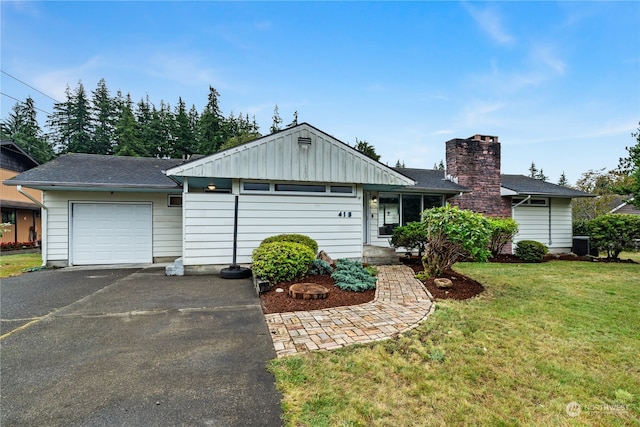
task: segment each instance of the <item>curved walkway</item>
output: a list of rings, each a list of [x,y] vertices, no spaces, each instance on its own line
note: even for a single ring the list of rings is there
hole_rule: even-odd
[[[408,267],[401,265],[378,266],[378,277],[376,293],[374,300],[364,304],[309,311],[266,314],[265,316],[277,356],[279,357],[314,350],[330,350],[357,343],[363,343],[391,338],[403,332],[414,328],[431,314],[435,308],[432,298],[421,282],[415,279],[413,271]]]

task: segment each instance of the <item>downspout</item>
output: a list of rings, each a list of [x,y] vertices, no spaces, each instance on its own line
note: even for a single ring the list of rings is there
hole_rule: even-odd
[[[26,192],[22,189],[22,185],[17,185],[17,191],[39,206],[42,210],[41,226],[42,230],[42,246],[41,250],[42,262],[42,266],[46,268],[47,262],[47,225],[48,215],[47,217],[48,208],[40,201],[35,198],[31,195]]]
[[[531,199],[531,197],[533,196],[529,195],[527,197],[518,203],[516,205],[512,206],[511,219],[514,219],[515,215],[515,209],[526,202]],[[514,243],[512,238],[512,247]],[[513,252],[513,247],[512,250]]]
[[[552,208],[551,204],[552,200],[550,197],[548,200],[549,204],[548,215],[548,230],[549,236],[548,234],[549,240],[549,245],[547,246],[551,247],[553,243],[552,240]]]

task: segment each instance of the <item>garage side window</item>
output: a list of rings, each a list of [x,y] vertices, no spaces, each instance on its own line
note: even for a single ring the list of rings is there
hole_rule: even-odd
[[[183,200],[182,195],[169,195],[168,198],[168,207],[181,207],[183,203]]]

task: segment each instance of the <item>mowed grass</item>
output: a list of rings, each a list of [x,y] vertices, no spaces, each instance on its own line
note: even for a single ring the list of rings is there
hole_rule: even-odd
[[[483,283],[487,289],[484,294],[471,300],[438,302],[436,312],[418,328],[396,339],[328,352],[318,352],[275,360],[269,366],[283,395],[283,406],[287,426],[448,426],[455,425],[484,426],[615,426],[640,425],[640,265],[555,261],[541,264],[495,264],[459,263],[454,269]],[[569,402],[577,402],[582,410],[575,418],[568,415],[566,409]]]
[[[3,252],[0,256],[0,278],[5,278],[21,274],[24,269],[36,267],[42,265],[42,258],[40,253],[20,254],[15,254],[7,255]]]

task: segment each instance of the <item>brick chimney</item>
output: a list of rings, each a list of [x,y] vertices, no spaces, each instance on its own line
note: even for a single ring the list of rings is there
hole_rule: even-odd
[[[459,184],[470,189],[472,193],[466,193],[452,199],[450,203],[464,209],[469,209],[490,216],[511,217],[510,201],[500,196],[500,181],[501,165],[500,144],[497,136],[481,135],[477,134],[466,139],[454,139],[446,142],[446,174],[456,179]]]

